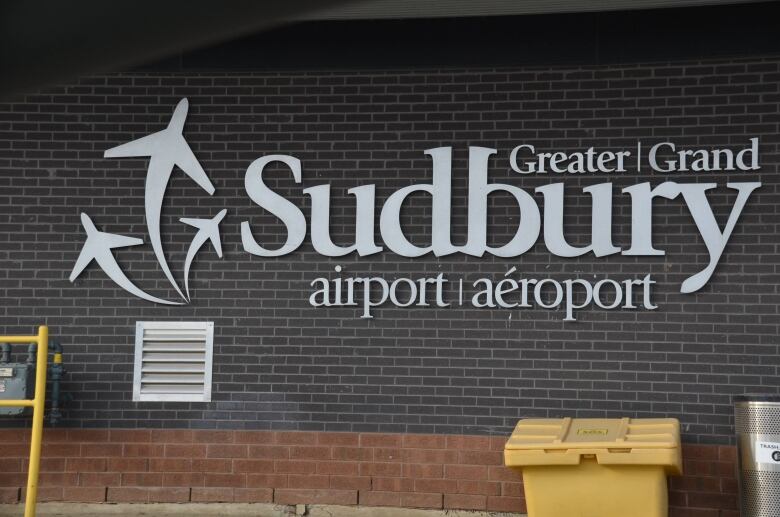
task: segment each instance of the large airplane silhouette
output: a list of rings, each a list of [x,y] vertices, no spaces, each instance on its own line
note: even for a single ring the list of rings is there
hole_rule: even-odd
[[[155,297],[138,288],[125,274],[121,269],[112,253],[111,249],[135,246],[143,244],[143,240],[131,237],[99,231],[87,214],[81,213],[81,219],[82,225],[86,231],[87,237],[80,254],[69,277],[70,282],[74,281],[84,270],[93,259],[114,282],[125,290],[138,297],[153,302],[172,305],[180,305],[180,302],[173,302]]]
[[[210,195],[216,190],[184,138],[182,133],[188,110],[188,101],[185,97],[178,104],[166,129],[105,151],[104,156],[108,158],[127,157],[150,157],[145,186],[145,212],[150,238],[154,252],[167,278],[183,299],[187,299],[173,277],[164,254],[160,233],[160,218],[165,191],[175,166],[177,166]]]

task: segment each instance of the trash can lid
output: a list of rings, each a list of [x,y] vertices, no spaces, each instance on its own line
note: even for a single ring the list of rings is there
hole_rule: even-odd
[[[780,394],[745,394],[741,395],[734,396],[734,402],[780,402]]]
[[[681,473],[682,469],[679,423],[678,419],[637,419],[627,418],[605,419],[583,419],[562,418],[558,419],[521,419],[505,446],[505,462],[506,466],[575,465],[580,463],[582,456],[593,456],[599,464],[649,465],[662,465],[672,474]]]

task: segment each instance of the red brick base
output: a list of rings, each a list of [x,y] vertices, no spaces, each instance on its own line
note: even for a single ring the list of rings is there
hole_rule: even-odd
[[[525,512],[521,475],[502,466],[505,437],[248,431],[126,430],[46,429],[44,435],[40,483],[41,501],[115,502],[272,502],[280,504],[308,503],[508,511]],[[672,517],[737,517],[734,446],[685,445],[685,477],[672,479],[670,499]],[[16,502],[24,497],[29,430],[0,429],[0,502]]]

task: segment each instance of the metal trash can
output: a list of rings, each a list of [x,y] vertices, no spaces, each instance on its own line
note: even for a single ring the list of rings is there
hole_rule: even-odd
[[[776,517],[780,515],[780,433],[780,395],[743,395],[735,397],[735,424],[737,436],[740,504],[742,517]]]

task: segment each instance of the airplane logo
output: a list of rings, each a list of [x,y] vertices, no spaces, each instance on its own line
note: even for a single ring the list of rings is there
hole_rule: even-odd
[[[168,183],[176,166],[210,195],[214,194],[215,188],[197,159],[183,135],[183,131],[189,107],[188,99],[183,98],[176,107],[166,129],[106,150],[104,158],[149,157],[145,186],[145,216],[152,248],[165,276],[183,300],[183,302],[163,300],[145,292],[132,283],[122,271],[110,249],[140,245],[144,240],[99,231],[86,213],[81,214],[82,224],[88,236],[69,278],[72,283],[93,259],[118,286],[140,298],[157,303],[176,305],[190,302],[189,273],[194,257],[207,241],[211,241],[220,259],[222,255],[219,225],[228,210],[223,210],[212,219],[199,219],[181,218],[181,222],[199,228],[188,251],[185,266],[185,295],[174,278],[166,259],[162,244],[160,225],[162,207]]]
[[[111,251],[115,248],[131,247],[143,244],[143,240],[126,236],[99,231],[87,214],[81,213],[81,222],[87,234],[87,238],[69,279],[72,283],[79,276],[93,259],[115,283],[132,294],[143,299],[157,303],[177,305],[181,302],[173,302],[155,297],[141,290],[127,277],[118,264]]]
[[[224,209],[211,219],[204,219],[182,218],[179,221],[199,229],[193,240],[188,251],[185,262],[185,288],[188,300],[190,299],[189,284],[189,275],[190,267],[195,256],[201,247],[209,240],[210,240],[219,258],[222,258],[222,252],[221,241],[219,231],[219,224],[226,214],[228,209]]]

